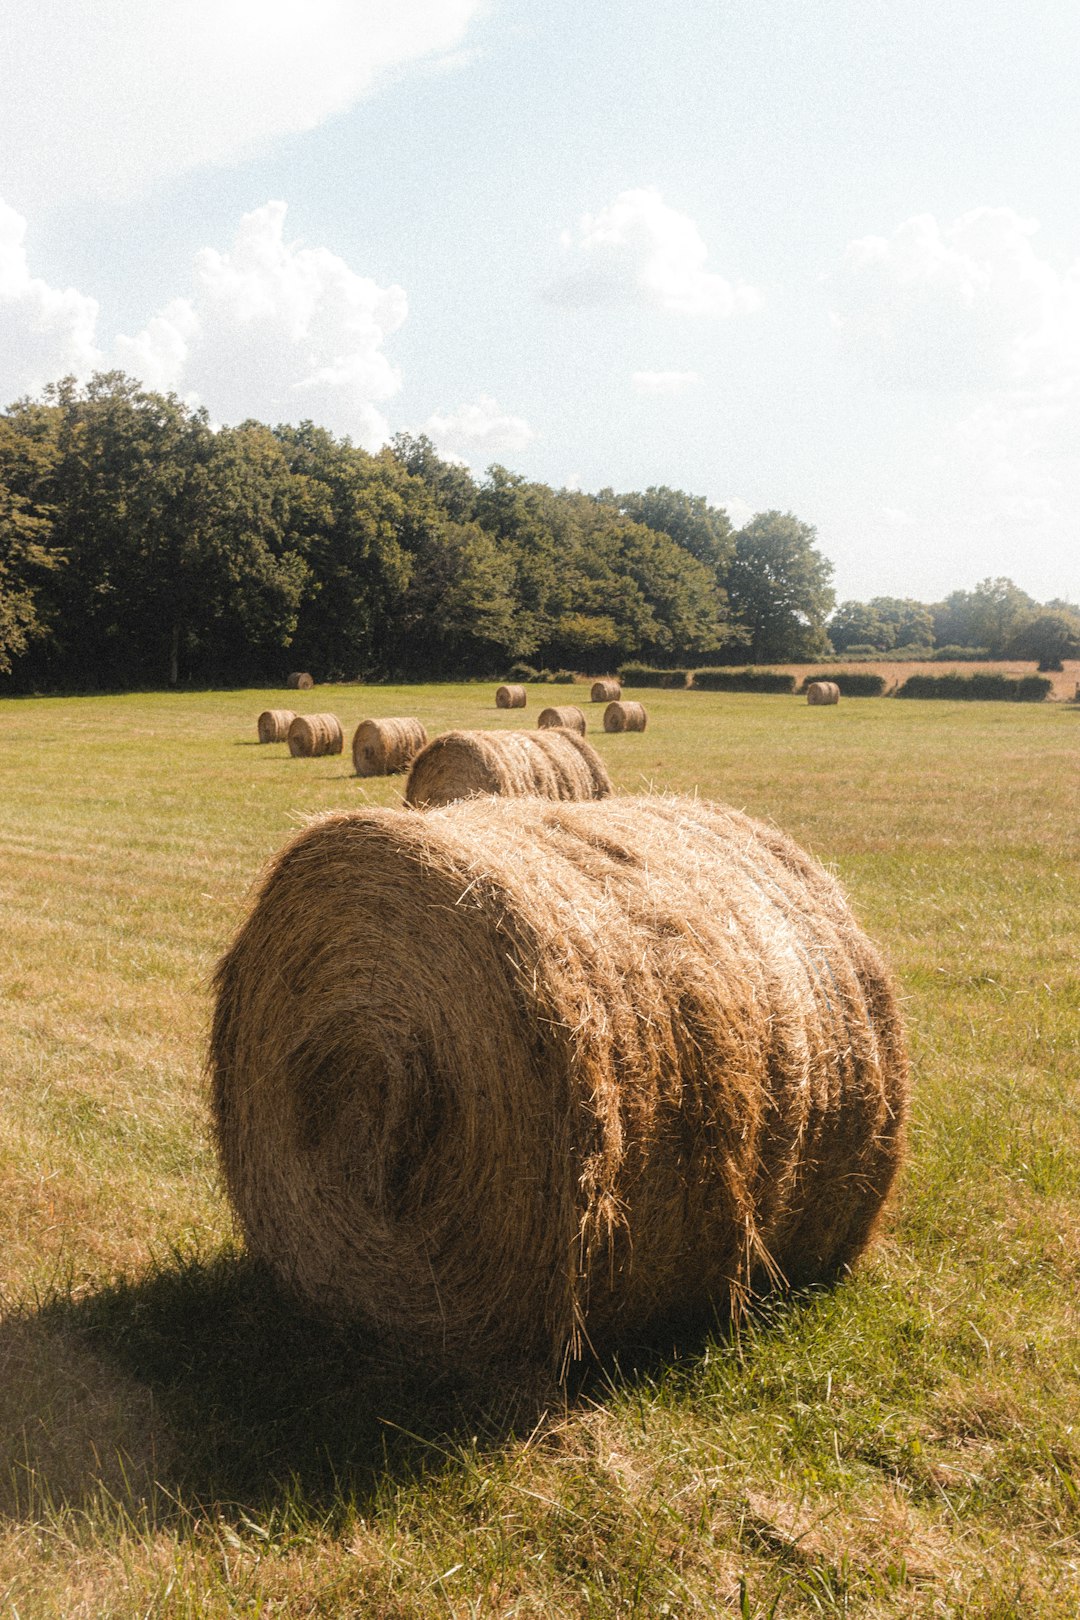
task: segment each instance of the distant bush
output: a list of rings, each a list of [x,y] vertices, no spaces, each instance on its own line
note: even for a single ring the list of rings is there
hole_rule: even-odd
[[[852,644],[845,648],[842,656],[847,657],[867,656],[880,658],[883,654],[881,649],[869,644]]]
[[[961,646],[946,645],[934,650],[932,656],[934,661],[967,662],[979,662],[986,661],[989,657],[989,649]]]
[[[879,696],[884,692],[886,685],[886,677],[876,673],[859,671],[831,671],[808,675],[802,681],[799,690],[804,692],[813,681],[830,681],[836,684],[841,694],[845,696],[863,696],[870,697]]]
[[[506,679],[512,683],[529,683],[538,681],[540,677],[538,672],[534,667],[522,662],[517,662],[511,666]]]
[[[573,684],[575,680],[575,676],[572,671],[564,669],[560,669],[553,675],[552,680],[554,684]]]
[[[696,670],[693,674],[691,683],[694,688],[701,690],[767,693],[793,693],[795,689],[795,675],[775,671],[748,668],[741,670],[711,669]]]
[[[969,675],[953,672],[937,675],[911,675],[898,690],[896,696],[906,698],[1017,701],[1035,702],[1044,700],[1052,686],[1052,681],[1036,675],[1018,677],[997,673],[978,673]]]
[[[686,688],[689,672],[685,669],[662,669],[634,663],[629,663],[620,667],[618,674],[621,684],[625,687],[645,687],[675,689]]]

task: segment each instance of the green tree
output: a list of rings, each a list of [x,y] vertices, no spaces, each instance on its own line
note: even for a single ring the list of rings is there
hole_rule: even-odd
[[[1080,658],[1080,610],[1043,609],[1025,623],[1009,644],[1008,657],[1037,660],[1040,670],[1059,670],[1064,660]]]
[[[6,675],[33,642],[48,634],[41,592],[49,573],[59,567],[61,559],[52,546],[51,482],[55,464],[55,422],[47,411],[26,401],[13,408],[12,414],[0,417],[0,674]]]
[[[994,657],[1003,656],[1010,643],[1037,611],[1037,603],[1008,578],[999,577],[982,580],[972,591],[956,590],[932,610],[936,645],[984,647]]]
[[[664,486],[650,486],[646,491],[617,495],[603,490],[598,498],[612,502],[626,516],[652,530],[667,534],[681,547],[722,577],[732,562],[734,551],[734,537],[732,527],[726,511],[712,506],[703,498]]]
[[[816,530],[790,513],[771,511],[756,515],[735,537],[735,555],[726,581],[733,614],[749,635],[749,656],[753,662],[793,661],[816,657],[829,648],[824,625],[836,600],[831,584],[833,566],[816,548]]]

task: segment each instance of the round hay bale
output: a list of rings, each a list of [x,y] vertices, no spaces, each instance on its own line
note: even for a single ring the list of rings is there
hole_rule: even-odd
[[[814,706],[833,705],[839,702],[840,696],[839,686],[835,682],[827,681],[811,682],[806,688],[807,703]]]
[[[352,740],[352,757],[356,774],[360,777],[400,773],[408,769],[414,757],[428,742],[427,730],[418,719],[410,717],[396,717],[362,721],[357,727]]]
[[[524,708],[527,704],[527,694],[526,687],[521,684],[505,684],[498,687],[496,693],[496,707],[504,709]]]
[[[290,725],[287,738],[291,755],[295,757],[316,757],[341,753],[343,748],[343,734],[340,722],[332,713],[321,713],[307,716],[296,716]]]
[[[645,731],[647,722],[647,712],[644,705],[635,701],[611,701],[605,710],[603,720],[605,732]]]
[[[560,800],[596,799],[612,793],[612,785],[603,762],[591,744],[565,728],[532,731],[452,731],[435,738],[414,759],[405,789],[405,803],[419,809],[443,805],[457,799],[492,794],[508,797],[534,796]]]
[[[266,710],[259,715],[257,725],[259,743],[267,743],[285,741],[288,734],[289,727],[295,718],[294,712],[289,710]]]
[[[661,1314],[740,1306],[757,1290],[836,1277],[865,1248],[901,1157],[908,1078],[894,986],[833,878],[782,834],[722,805],[641,795],[565,806],[533,799],[464,801],[424,816],[384,809],[332,813],[311,823],[273,861],[249,917],[217,969],[211,1060],[213,1121],[225,1183],[251,1250],[315,1308],[448,1364],[475,1365],[517,1352],[563,1364],[567,1356],[614,1343]]]
[[[291,689],[299,689],[304,690],[311,689],[315,684],[312,676],[305,672],[297,672],[289,675],[287,679],[287,687]]]
[[[586,734],[587,726],[585,715],[581,708],[575,705],[562,705],[544,708],[539,714],[537,724],[539,728],[550,728],[561,727],[575,732],[582,737]]]
[[[594,682],[591,689],[591,702],[596,703],[606,703],[620,699],[622,690],[620,682],[613,678],[604,678]]]

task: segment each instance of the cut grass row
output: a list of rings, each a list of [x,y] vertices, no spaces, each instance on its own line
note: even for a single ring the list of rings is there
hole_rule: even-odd
[[[862,919],[894,959],[905,993],[917,1078],[910,1163],[884,1242],[857,1276],[836,1291],[763,1310],[737,1342],[712,1334],[637,1346],[564,1397],[546,1388],[433,1388],[366,1345],[328,1336],[285,1303],[235,1249],[206,1134],[201,1064],[212,970],[261,864],[306,813],[342,805],[397,802],[401,780],[355,780],[345,758],[304,761],[253,743],[255,716],[280,694],[254,692],[13,702],[0,705],[0,1238],[5,1312],[0,1327],[0,1614],[51,1616],[773,1614],[1073,1616],[1080,1610],[1080,864],[1074,822],[1080,795],[1080,714],[1062,707],[846,704],[820,712],[781,698],[649,693],[650,731],[634,737],[591,732],[621,791],[653,784],[723,799],[778,822],[841,873]],[[483,687],[438,687],[314,692],[349,727],[368,713],[417,713],[429,728],[515,725]]]

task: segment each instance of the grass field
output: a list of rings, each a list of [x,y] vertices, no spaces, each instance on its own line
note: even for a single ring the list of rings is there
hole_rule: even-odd
[[[88,1617],[900,1615],[1076,1620],[1080,1588],[1080,708],[856,700],[812,710],[801,699],[651,692],[646,734],[595,738],[620,789],[695,789],[776,821],[841,874],[864,924],[890,955],[904,987],[916,1085],[909,1165],[878,1248],[840,1288],[762,1309],[739,1337],[640,1346],[572,1391],[445,1387],[307,1322],[237,1249],[209,1150],[202,1071],[211,973],[262,863],[309,811],[400,799],[400,779],[357,782],[347,757],[302,762],[254,741],[258,710],[296,699],[305,712],[334,709],[347,731],[368,714],[417,713],[430,728],[532,724],[538,703],[588,695],[560,688],[531,693],[526,716],[496,713],[490,688],[465,685],[0,702],[0,1288],[0,1615],[29,1620]]]

